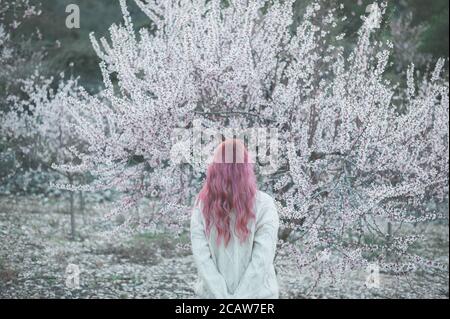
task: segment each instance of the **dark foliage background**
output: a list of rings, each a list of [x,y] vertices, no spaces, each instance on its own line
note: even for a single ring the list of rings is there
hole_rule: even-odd
[[[22,50],[32,52],[45,50],[45,57],[43,63],[43,71],[55,75],[63,71],[68,72],[81,77],[82,84],[91,90],[97,90],[102,81],[98,66],[98,60],[91,46],[88,35],[91,31],[98,35],[107,35],[109,26],[113,23],[121,23],[122,17],[118,1],[106,0],[46,0],[41,3],[42,14],[26,21],[15,34],[15,40],[19,42],[33,34]],[[412,26],[423,25],[425,30],[420,37],[420,53],[430,54],[435,58],[449,56],[449,2],[445,0],[434,0],[430,1],[416,0],[395,0],[389,2],[391,19],[411,12],[413,18]],[[364,14],[366,6],[374,1],[370,0],[336,0],[328,1],[322,0],[322,5],[325,9],[341,3],[345,4],[345,12],[350,18],[347,22],[345,31],[349,34],[354,34],[360,25],[361,21],[359,17]],[[81,25],[80,29],[67,29],[64,24],[67,16],[65,9],[68,4],[76,4],[80,7]],[[148,19],[132,1],[128,1],[136,29],[148,24]],[[300,19],[305,8],[312,0],[302,0],[295,3],[296,16]],[[43,38],[39,39],[35,34],[38,29]],[[389,36],[390,31],[387,27],[384,32]]]

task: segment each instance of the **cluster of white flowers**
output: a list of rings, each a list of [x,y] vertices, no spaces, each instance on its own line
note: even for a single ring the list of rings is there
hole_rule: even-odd
[[[78,85],[76,80],[72,79],[67,80],[61,79],[56,88],[52,87],[55,79],[42,77],[36,74],[23,81],[21,87],[21,92],[27,99],[12,95],[8,96],[9,110],[1,115],[1,130],[3,138],[22,139],[20,146],[25,156],[38,158],[40,162],[50,168],[54,162],[62,164],[66,161],[76,161],[77,149],[82,146],[80,142],[72,132],[72,123],[69,107],[72,106],[68,102],[71,97],[81,99],[84,93]]]
[[[14,66],[21,62],[15,51],[16,49],[11,37],[12,33],[19,28],[23,21],[32,16],[40,15],[41,12],[38,6],[31,4],[30,0],[19,0],[3,1],[0,1],[0,77],[0,81],[7,79],[14,71]]]

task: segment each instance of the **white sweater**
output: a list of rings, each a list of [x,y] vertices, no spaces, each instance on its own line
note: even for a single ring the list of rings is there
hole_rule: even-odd
[[[196,294],[201,298],[218,298],[222,299],[229,298],[278,298],[278,284],[273,263],[278,237],[279,218],[274,201],[268,194],[258,191],[256,196],[255,205],[256,223],[254,219],[249,223],[250,235],[246,242],[240,243],[233,226],[231,229],[231,238],[226,248],[223,244],[216,246],[216,229],[211,226],[210,237],[206,236],[204,219],[200,208],[194,208],[191,218],[191,238],[193,254],[199,277],[195,289]],[[232,213],[231,218],[231,226],[235,220]]]

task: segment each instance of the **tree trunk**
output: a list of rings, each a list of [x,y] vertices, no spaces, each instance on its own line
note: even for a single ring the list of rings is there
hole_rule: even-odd
[[[74,192],[72,191],[70,191],[70,199],[69,197],[70,204],[69,208],[70,218],[70,230],[71,228],[70,238],[71,240],[75,240],[76,229],[75,220],[74,201]],[[69,184],[72,185],[73,183],[73,179],[71,175],[68,176]]]
[[[85,202],[84,198],[83,191],[80,190],[79,193],[79,203],[80,209],[79,207],[80,215],[81,213],[83,219],[83,223],[85,224],[87,223],[86,219],[85,210]]]
[[[74,194],[72,190],[70,193],[70,215],[71,233],[71,240],[74,240],[75,238],[76,229],[75,228],[75,220],[74,201]]]
[[[391,222],[388,222],[387,227],[387,250],[388,248],[386,255],[388,261],[390,260],[391,256],[391,252],[388,250],[391,248],[392,236],[392,226]]]

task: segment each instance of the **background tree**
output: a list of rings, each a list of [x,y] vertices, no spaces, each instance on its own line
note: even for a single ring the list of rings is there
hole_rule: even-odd
[[[32,52],[28,50],[30,42],[34,35],[30,33],[25,35],[21,33],[23,24],[34,16],[40,16],[39,5],[27,0],[18,0],[16,1],[2,1],[0,4],[0,112],[5,113],[10,110],[10,104],[9,95],[18,95],[20,91],[20,81],[24,79],[34,72],[34,66],[30,68],[30,64],[37,63],[42,56],[40,52]],[[21,180],[22,174],[28,170],[27,164],[24,162],[17,163],[15,153],[11,152],[12,148],[19,145],[7,139],[2,135],[0,138],[0,158],[2,169],[0,172],[0,177],[2,180],[2,186],[9,188],[12,193],[18,190],[13,184],[19,185],[23,184]],[[12,180],[7,176],[16,176]]]
[[[39,50],[33,53],[30,49],[30,42],[34,37],[41,38],[39,30],[35,30],[34,34],[30,32],[29,37],[23,36],[23,24],[41,13],[39,4],[28,0],[2,2],[0,6],[0,87],[0,152],[2,164],[1,177],[2,191],[18,194],[29,193],[48,194],[51,181],[55,182],[61,176],[67,179],[70,184],[74,183],[76,174],[65,172],[58,172],[52,169],[52,163],[57,162],[62,163],[69,158],[73,158],[73,153],[80,145],[80,141],[74,141],[70,127],[64,124],[70,122],[70,116],[65,107],[64,101],[69,96],[76,96],[81,99],[81,92],[75,79],[56,81],[52,78],[41,74],[42,66],[41,62],[45,55],[45,51]],[[74,196],[71,191],[70,196],[71,238],[75,238],[75,223]],[[66,121],[61,120],[66,117]]]
[[[22,91],[27,98],[16,97],[10,96],[11,108],[9,112],[2,114],[0,123],[2,136],[18,146],[9,150],[25,162],[29,161],[29,169],[34,173],[40,176],[45,176],[41,182],[44,189],[50,188],[52,184],[69,183],[69,191],[70,237],[75,240],[76,232],[74,197],[74,191],[83,189],[75,186],[83,176],[73,171],[59,171],[54,167],[54,163],[77,162],[77,153],[83,146],[83,141],[76,138],[72,131],[72,122],[69,110],[67,109],[70,105],[65,101],[72,97],[82,100],[84,92],[79,88],[76,80],[72,79],[65,80],[62,78],[56,88],[52,87],[55,81],[51,78],[35,75],[23,82]]]

